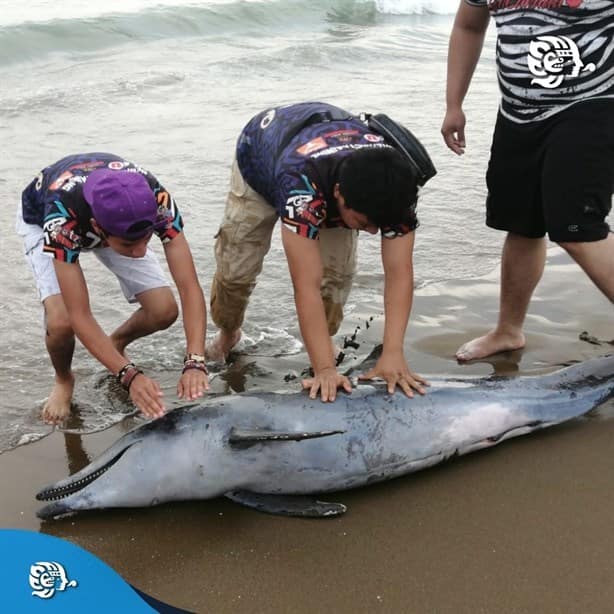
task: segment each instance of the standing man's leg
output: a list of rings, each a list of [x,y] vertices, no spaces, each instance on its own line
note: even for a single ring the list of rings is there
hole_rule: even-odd
[[[579,103],[562,112],[560,119],[552,132],[550,150],[545,166],[545,188],[548,194],[545,205],[549,237],[566,250],[610,301],[614,303],[614,237],[605,219],[611,211],[614,188],[614,100],[603,99]],[[574,153],[570,164],[569,152]]]
[[[320,250],[322,259],[323,273],[321,288],[321,293],[325,309],[329,335],[334,337],[340,326],[344,315],[343,310],[351,289],[354,276],[356,269],[357,231],[344,228],[321,229],[319,234]],[[338,352],[331,342],[331,350],[335,359]]]
[[[489,227],[507,232],[502,252],[500,299],[498,321],[496,327],[485,335],[465,343],[456,353],[456,358],[461,361],[480,359],[499,352],[519,349],[525,346],[525,338],[522,329],[532,294],[543,273],[546,251],[545,233],[546,229],[542,203],[542,168],[544,156],[544,142],[549,126],[545,121],[536,126],[516,124],[499,114],[495,128],[486,180],[488,189],[486,208],[486,222]]]
[[[514,226],[522,221],[526,233],[547,231],[551,240],[561,245],[582,268],[601,291],[614,303],[614,236],[605,220],[611,209],[614,173],[614,100],[595,100],[579,103],[544,121],[537,128],[513,126],[499,119],[495,132],[488,181],[494,207],[488,214],[488,225],[513,231]],[[521,328],[531,294],[542,273],[545,255],[545,244],[543,240],[528,239],[510,234],[504,248],[502,268],[501,310],[497,329],[461,347],[456,356],[461,360],[481,358],[498,351],[520,348],[525,344]],[[538,210],[542,212],[543,220],[537,219]]]
[[[535,239],[509,233],[506,238],[502,253],[500,301],[498,322],[495,329],[483,336],[472,340],[460,347],[456,354],[457,360],[466,361],[482,358],[498,352],[516,350],[525,346],[525,338],[522,329],[531,297],[543,273],[546,253],[546,242],[544,238]]]
[[[605,239],[588,243],[564,242],[559,243],[580,266],[594,283],[605,295],[614,304],[614,233],[610,233]]]
[[[241,336],[241,329],[250,296],[256,284],[256,280],[262,269],[264,258],[270,247],[272,232],[278,217],[274,208],[269,204],[244,181],[235,159],[232,168],[230,188],[223,220],[216,237],[215,252],[217,267],[212,283],[210,299],[211,318],[219,329],[217,336],[208,346],[207,351],[208,357],[213,360],[225,360],[233,346],[238,342]]]

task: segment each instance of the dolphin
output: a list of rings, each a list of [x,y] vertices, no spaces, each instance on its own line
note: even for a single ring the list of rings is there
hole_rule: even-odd
[[[582,416],[614,396],[614,355],[582,362],[545,375],[459,379],[433,379],[426,395],[409,398],[402,393],[388,394],[384,385],[360,384],[349,394],[341,392],[332,404],[310,399],[306,393],[242,393],[211,398],[200,404],[180,407],[127,433],[89,465],[73,475],[41,490],[35,498],[51,502],[37,512],[40,518],[53,518],[88,509],[151,506],[174,500],[208,499],[221,496],[262,511],[293,516],[324,517],[340,515],[347,509],[343,504],[318,500],[314,495],[359,487],[424,469],[450,458],[493,446],[514,437]]]

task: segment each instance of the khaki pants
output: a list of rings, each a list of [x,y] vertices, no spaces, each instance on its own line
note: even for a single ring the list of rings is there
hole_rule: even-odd
[[[235,159],[232,167],[231,184],[223,220],[216,237],[215,252],[217,267],[211,290],[211,317],[218,327],[226,331],[234,331],[241,327],[250,296],[256,284],[256,280],[262,269],[264,258],[270,247],[272,233],[278,217],[276,210],[244,181]],[[357,232],[346,228],[324,228],[318,234],[323,267],[321,290],[330,336],[334,335],[338,330],[343,318],[343,309],[349,295],[356,266]]]

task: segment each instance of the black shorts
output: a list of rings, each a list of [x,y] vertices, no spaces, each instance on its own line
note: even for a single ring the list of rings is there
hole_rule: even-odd
[[[611,209],[614,190],[614,100],[604,99],[578,103],[548,119],[530,124],[517,124],[505,118],[499,113],[493,137],[490,160],[486,177],[488,192],[486,208],[486,223],[490,227],[531,238],[541,238],[547,232],[550,239],[556,242],[585,242],[601,240],[607,237],[610,228],[605,220]]]

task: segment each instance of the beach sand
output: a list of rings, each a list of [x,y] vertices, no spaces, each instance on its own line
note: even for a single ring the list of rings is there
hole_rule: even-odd
[[[101,558],[134,586],[166,603],[197,612],[404,612],[429,613],[612,612],[614,600],[614,532],[611,525],[614,508],[614,402],[609,402],[593,415],[448,462],[431,469],[371,487],[324,497],[348,505],[347,515],[331,520],[301,520],[264,515],[224,500],[177,503],[146,509],[95,511],[57,521],[39,521],[34,514],[40,505],[33,497],[38,489],[80,468],[135,424],[129,420],[103,432],[83,436],[54,433],[42,440],[0,455],[0,527],[30,529],[67,539]],[[498,272],[478,279],[429,285],[417,291],[407,343],[411,367],[418,373],[442,375],[539,373],[567,363],[614,351],[614,309],[559,248],[549,250],[547,270],[533,300],[527,322],[528,342],[525,351],[504,354],[491,361],[460,367],[452,357],[460,343],[486,331],[495,320],[498,307]],[[381,318],[376,318],[363,339],[365,344],[381,332]],[[600,345],[579,339],[583,330],[603,341]],[[275,369],[274,358],[263,366]]]

